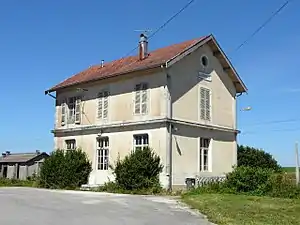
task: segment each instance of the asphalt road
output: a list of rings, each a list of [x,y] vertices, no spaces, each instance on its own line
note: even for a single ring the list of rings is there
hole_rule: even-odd
[[[184,225],[208,225],[207,220],[199,214],[192,211],[180,204],[175,200],[162,197],[148,196],[137,196],[75,191],[56,191],[28,188],[0,188],[0,225],[84,225],[98,225],[102,224],[113,225],[125,224],[136,225],[157,225],[161,224]]]

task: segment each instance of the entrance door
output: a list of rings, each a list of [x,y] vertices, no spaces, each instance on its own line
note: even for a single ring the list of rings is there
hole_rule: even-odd
[[[97,184],[103,184],[108,181],[108,177],[109,173],[108,174],[109,166],[109,138],[107,137],[102,137],[97,139],[97,162],[96,160],[97,168],[97,175],[96,181],[97,179]]]
[[[3,166],[3,177],[6,178],[7,178],[7,165]]]

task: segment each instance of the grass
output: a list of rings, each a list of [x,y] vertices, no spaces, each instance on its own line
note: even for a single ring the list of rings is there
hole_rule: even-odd
[[[283,167],[283,169],[282,167],[283,171],[290,173],[295,173],[296,170],[295,167]]]
[[[220,225],[224,224],[229,225],[293,225],[300,224],[300,200],[285,199],[264,197],[224,194],[199,194],[197,195],[183,195],[183,201],[207,216],[210,221]]]

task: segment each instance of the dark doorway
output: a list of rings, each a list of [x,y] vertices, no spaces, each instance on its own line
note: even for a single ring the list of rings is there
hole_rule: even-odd
[[[3,177],[6,178],[7,178],[7,166],[4,166],[3,169]]]
[[[17,179],[19,179],[20,165],[18,164],[15,166],[17,167],[16,178]]]

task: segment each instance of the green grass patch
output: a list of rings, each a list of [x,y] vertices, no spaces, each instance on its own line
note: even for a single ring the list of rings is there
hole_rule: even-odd
[[[286,199],[266,197],[249,196],[228,194],[201,194],[195,195],[189,194],[191,195],[183,195],[182,200],[193,208],[197,209],[202,213],[206,215],[210,221],[220,225],[224,224],[231,225],[293,225],[300,224],[300,200],[296,199]]]
[[[295,173],[296,170],[295,167],[282,167],[282,169],[284,172],[291,173]]]

